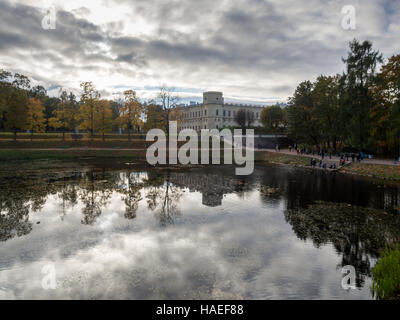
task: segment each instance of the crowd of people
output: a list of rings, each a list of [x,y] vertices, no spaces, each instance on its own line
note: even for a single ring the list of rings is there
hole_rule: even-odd
[[[310,165],[314,168],[319,167],[325,169],[335,169],[339,166],[342,167],[348,163],[361,162],[365,159],[373,159],[373,154],[367,154],[361,151],[359,152],[342,152],[335,150],[335,148],[329,150],[322,148],[314,149],[301,146],[300,148],[295,142],[294,144],[288,146],[289,152],[293,151],[298,155],[311,155]],[[400,162],[400,158],[396,155],[394,158],[394,164],[398,164]],[[281,149],[279,144],[275,144],[275,152],[280,152]],[[339,162],[338,166],[335,158],[333,157],[338,157]],[[316,158],[319,157],[319,159]]]
[[[339,165],[342,166],[346,165],[346,163],[355,162],[357,161],[359,163],[365,159],[372,159],[373,155],[362,152],[355,153],[349,152],[339,152],[334,149],[328,150],[321,148],[317,150],[309,148],[303,147],[299,147],[296,143],[288,147],[290,153],[293,149],[298,155],[308,155],[317,156],[321,158],[319,159],[311,157],[310,164],[313,168],[317,167],[325,169],[336,169],[337,167],[336,162],[324,161],[325,158],[329,158],[329,160],[336,156],[339,158]],[[398,161],[398,158],[394,157],[395,165]]]

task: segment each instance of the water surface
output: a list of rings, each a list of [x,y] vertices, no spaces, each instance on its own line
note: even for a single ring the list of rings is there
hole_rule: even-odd
[[[183,170],[140,170],[79,167],[58,172],[49,170],[8,173],[0,179],[0,298],[13,299],[249,299],[371,299],[371,269],[379,257],[381,248],[388,242],[398,242],[400,238],[399,202],[399,187],[352,176],[276,166],[257,167],[251,177],[237,177],[231,167],[212,167]],[[343,290],[341,285],[342,275],[341,270],[343,265],[353,265],[357,271],[356,290]],[[42,288],[43,266],[55,266],[57,289],[47,290]]]

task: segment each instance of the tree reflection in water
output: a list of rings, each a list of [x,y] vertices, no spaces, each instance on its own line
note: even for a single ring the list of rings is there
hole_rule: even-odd
[[[165,174],[161,175],[158,173],[149,173],[148,178],[146,182],[150,186],[149,190],[146,194],[147,203],[150,210],[156,212],[159,222],[161,226],[166,226],[173,223],[176,218],[180,216],[180,212],[178,208],[178,204],[181,198],[182,194],[182,189],[171,183],[171,172],[168,168]]]
[[[139,203],[142,199],[141,194],[141,190],[144,186],[139,180],[138,182],[139,175],[132,172],[127,172],[123,179],[128,181],[121,192],[124,196],[121,198],[125,205],[125,212],[124,217],[128,219],[133,219],[136,217],[136,213],[139,205]]]

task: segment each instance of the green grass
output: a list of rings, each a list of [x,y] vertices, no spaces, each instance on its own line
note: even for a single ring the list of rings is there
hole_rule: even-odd
[[[133,138],[130,142],[126,141],[109,140],[103,141],[99,140],[89,141],[91,140],[68,141],[63,142],[59,140],[35,140],[31,141],[27,140],[17,140],[16,142],[12,141],[0,140],[0,149],[36,149],[61,148],[65,149],[70,148],[114,148],[119,149],[144,148],[144,144],[149,145],[150,142],[146,142],[143,140],[133,140]]]
[[[34,150],[0,150],[0,162],[6,163],[12,161],[17,161],[21,160],[25,161],[44,160],[61,160],[65,161],[80,160],[87,158],[105,159],[112,162],[118,159],[125,160],[138,160],[144,158],[144,151],[123,151],[117,150],[113,151],[103,150],[48,150],[44,151]]]
[[[349,173],[352,173],[375,178],[390,180],[400,180],[400,166],[389,165],[373,164],[355,163],[351,163],[351,164],[342,168],[341,171]]]
[[[50,132],[46,133],[34,133],[33,140],[49,140],[60,141],[62,138],[62,133],[56,132]],[[112,133],[105,134],[105,139],[112,140],[128,141],[128,134],[122,133],[124,134]],[[0,132],[0,140],[12,140],[14,136],[13,132]],[[31,140],[31,134],[24,132],[18,132],[17,135],[17,140]],[[131,133],[131,140],[137,139],[141,140],[145,139],[146,134],[140,133]],[[74,141],[71,137],[71,133],[65,133],[65,137],[66,141]],[[90,134],[86,133],[82,133],[83,137],[82,139],[86,140],[90,140]],[[94,134],[93,139],[102,139],[102,135],[98,134]]]
[[[292,165],[297,166],[310,166],[310,158],[308,157],[299,156],[295,155],[289,155],[277,152],[256,152],[255,155],[255,160],[258,161],[266,161],[271,163],[284,164]]]
[[[400,246],[398,246],[394,249],[386,248],[382,256],[379,261],[375,266],[372,271],[373,277],[372,292],[374,296],[378,299],[393,299],[400,300]]]

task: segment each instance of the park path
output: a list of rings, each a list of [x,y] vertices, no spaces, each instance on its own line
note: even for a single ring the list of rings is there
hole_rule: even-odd
[[[361,161],[361,163],[372,164],[392,165],[394,166],[399,164],[395,164],[393,160],[377,159],[371,158],[373,159],[369,159],[363,158],[365,159]],[[290,151],[287,149],[282,149],[278,152],[285,154],[290,155],[295,155],[299,156],[312,158],[321,159],[321,157],[316,154],[315,155],[309,154],[297,154],[297,151],[293,149]],[[324,158],[324,162],[330,163],[331,162],[340,163],[340,157],[336,156],[329,157],[327,154]],[[257,152],[264,151],[270,152],[274,153],[277,153],[276,149],[258,149]],[[349,157],[349,161],[345,162],[348,163],[352,162],[351,157]],[[357,162],[356,158],[354,162]]]

